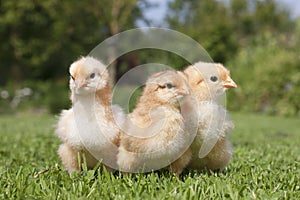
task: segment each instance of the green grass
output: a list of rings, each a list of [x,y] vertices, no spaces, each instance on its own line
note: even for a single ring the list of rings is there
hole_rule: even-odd
[[[132,199],[256,199],[300,199],[300,131],[299,118],[289,118],[271,117],[237,113],[232,115],[236,125],[235,131],[230,135],[235,149],[235,153],[232,161],[223,173],[209,175],[205,172],[186,171],[180,181],[169,173],[155,173],[132,175],[115,175],[97,170],[91,170],[69,176],[62,165],[56,153],[59,143],[53,132],[53,127],[56,119],[52,116],[21,116],[17,117],[7,116],[0,116],[0,157],[0,199]]]

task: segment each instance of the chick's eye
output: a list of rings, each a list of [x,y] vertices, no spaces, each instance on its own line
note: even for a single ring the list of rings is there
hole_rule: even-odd
[[[71,74],[70,76],[73,81],[75,81],[75,79]]]
[[[211,81],[215,82],[219,79],[215,76],[211,76],[210,79]]]
[[[169,90],[170,89],[174,87],[175,86],[170,83],[167,83],[166,86]]]
[[[90,74],[90,79],[96,78],[95,77],[95,73],[91,73],[93,74]]]

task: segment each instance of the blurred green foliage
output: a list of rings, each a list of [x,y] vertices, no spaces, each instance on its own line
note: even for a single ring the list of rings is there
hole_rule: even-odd
[[[294,50],[293,46],[290,47],[282,46],[281,42],[269,34],[265,34],[260,37],[258,37],[256,42],[239,52],[240,53],[227,64],[231,69],[231,74],[240,87],[232,91],[228,94],[230,105],[228,103],[229,109],[250,111],[265,112],[270,114],[291,115],[299,115],[300,109],[300,58],[298,53]]]
[[[0,37],[3,41],[0,47],[0,71],[4,73],[1,77],[0,84],[4,84],[11,79],[13,79],[17,88],[22,81],[30,79],[50,79],[60,77],[66,73],[70,63],[82,55],[88,54],[95,46],[108,37],[128,28],[133,28],[135,22],[141,15],[141,11],[136,7],[137,0],[126,0],[126,3],[120,0],[80,1],[75,2],[71,0],[61,1],[52,0],[36,1],[31,0],[15,1],[10,1],[0,0]]]
[[[142,21],[151,26],[151,20],[144,17],[143,12],[149,9],[156,9],[154,5],[145,0],[131,0],[59,1],[53,0],[35,1],[31,0],[15,1],[0,0],[0,37],[2,41],[0,48],[0,113],[12,113],[27,109],[40,110],[45,110],[55,113],[69,107],[68,70],[69,65],[80,56],[88,54],[95,46],[107,38],[120,32],[136,27],[137,21]],[[291,18],[289,11],[274,0],[231,0],[227,1],[211,0],[194,1],[190,0],[171,0],[168,4],[168,11],[161,25],[190,36],[206,49],[215,62],[224,63],[231,71],[233,79],[237,82],[239,88],[229,91],[228,95],[229,101],[228,105],[230,110],[260,112],[279,115],[300,115],[300,59],[298,53],[300,49],[300,19]],[[171,66],[177,69],[182,69],[189,64],[186,60],[170,52],[165,52],[161,50],[145,49],[129,53],[116,60],[116,78],[120,78],[122,74],[139,64],[148,63],[159,63]],[[130,102],[130,109],[134,106]],[[135,94],[133,101],[137,99]]]

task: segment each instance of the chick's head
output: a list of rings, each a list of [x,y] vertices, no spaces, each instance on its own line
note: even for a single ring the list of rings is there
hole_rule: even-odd
[[[164,104],[177,104],[182,98],[190,93],[190,90],[185,77],[183,73],[175,71],[169,70],[161,72],[160,72],[153,75],[147,80],[145,88],[145,93],[150,95],[161,103]]]
[[[193,65],[186,68],[184,72],[188,79],[189,84],[196,98],[200,100],[214,100],[218,98],[223,95],[228,88],[236,88],[237,86],[235,82],[231,79],[229,70],[228,70],[221,64],[210,63],[198,62]]]
[[[77,94],[84,94],[93,93],[104,88],[108,84],[108,80],[109,76],[107,71],[105,65],[96,59],[91,57],[83,57],[71,64],[69,71],[70,75],[70,89]]]

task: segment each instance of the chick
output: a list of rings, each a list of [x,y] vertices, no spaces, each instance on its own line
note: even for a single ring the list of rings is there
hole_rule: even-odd
[[[189,138],[184,129],[185,124],[180,111],[180,102],[190,92],[184,76],[181,72],[168,70],[152,75],[147,81],[144,90],[133,112],[129,114],[124,123],[117,160],[120,170],[124,172],[147,172],[160,169],[169,166],[170,170],[178,176],[189,161],[191,157],[191,153],[188,148],[194,138]]]
[[[117,169],[116,158],[119,139],[119,129],[115,124],[111,107],[111,97],[112,93],[109,83],[109,76],[105,66],[97,60],[91,57],[83,57],[71,65],[69,70],[70,74],[70,84],[72,105],[71,109],[62,111],[57,124],[56,130],[56,134],[63,143],[59,148],[58,153],[68,172],[80,171],[81,167],[81,162],[84,160],[79,155],[84,154],[88,168],[92,168],[96,166],[99,160],[107,167],[108,171],[113,171],[113,169]]]
[[[228,139],[228,135],[234,127],[234,125],[225,108],[221,105],[220,100],[222,96],[228,88],[236,88],[237,86],[235,82],[231,79],[229,71],[221,64],[199,62],[186,68],[184,72],[188,78],[188,82],[192,90],[192,94],[198,102],[194,104],[194,109],[198,111],[198,129],[197,134],[191,146],[192,154],[192,158],[187,168],[202,170],[202,169],[215,170],[223,170],[229,162],[231,160],[233,151],[230,141]]]

